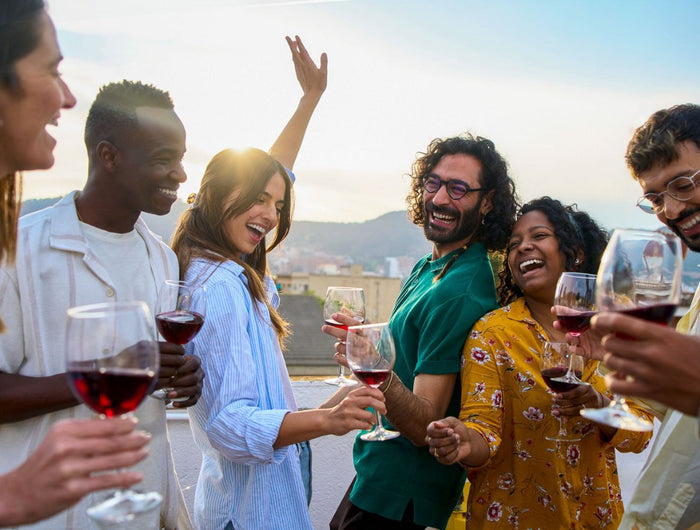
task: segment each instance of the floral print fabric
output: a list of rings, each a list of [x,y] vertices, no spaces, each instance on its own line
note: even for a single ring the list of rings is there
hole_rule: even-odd
[[[558,433],[558,420],[551,413],[554,395],[545,384],[539,370],[540,354],[547,339],[545,332],[531,316],[522,297],[510,305],[484,315],[474,326],[464,347],[461,372],[462,402],[460,417],[466,426],[479,432],[489,445],[490,457],[482,467],[469,469],[470,490],[467,511],[467,527],[560,528],[616,528],[623,513],[614,450],[641,452],[649,442],[652,433],[638,433],[618,430],[612,440],[605,442],[595,424],[583,418],[569,418],[566,429],[578,434],[582,440],[575,442],[556,442],[545,439]],[[603,378],[595,372],[597,363],[587,362],[582,378],[601,392],[607,392]],[[631,409],[641,416],[651,420],[650,415],[630,402]]]

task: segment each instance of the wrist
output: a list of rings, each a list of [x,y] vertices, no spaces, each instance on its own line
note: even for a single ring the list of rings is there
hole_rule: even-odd
[[[391,386],[393,382],[395,377],[396,377],[393,371],[391,371],[389,377],[378,387],[379,389],[382,393],[386,393]]]

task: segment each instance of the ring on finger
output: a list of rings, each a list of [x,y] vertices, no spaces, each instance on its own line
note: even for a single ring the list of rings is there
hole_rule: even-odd
[[[438,453],[438,449],[439,448],[435,447],[433,453],[435,457],[436,458],[440,458],[439,451]]]

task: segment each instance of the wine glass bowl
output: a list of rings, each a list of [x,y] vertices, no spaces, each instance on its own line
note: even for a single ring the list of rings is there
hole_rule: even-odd
[[[563,342],[546,342],[540,357],[540,369],[544,382],[553,392],[558,393],[566,392],[582,384],[587,385],[589,384],[580,380],[583,370],[583,359],[572,352],[568,344]],[[572,442],[580,440],[580,436],[568,432],[566,428],[566,419],[559,416],[559,432],[555,435],[545,435],[546,439],[559,442]],[[567,377],[571,373],[573,377]]]
[[[596,275],[584,273],[570,272],[563,272],[558,281],[555,292],[554,305],[556,316],[562,326],[575,337],[588,330],[590,326],[590,320],[596,313],[595,287]]]
[[[377,388],[391,375],[395,360],[395,346],[387,323],[348,326],[348,333],[346,343],[346,353],[348,364],[356,377],[366,385]],[[376,424],[373,430],[360,436],[363,441],[383,441],[398,437],[400,433],[383,428],[381,415],[375,411],[376,417]]]
[[[615,229],[602,257],[596,283],[596,301],[599,310],[620,312],[658,324],[668,325],[680,301],[683,259],[680,240],[677,235],[647,230]],[[653,424],[633,414],[622,397],[616,395],[608,407],[582,410],[581,414],[587,418],[613,427],[634,431],[652,431]]]
[[[348,330],[347,326],[333,319],[333,314],[337,313],[341,313],[350,317],[361,323],[365,322],[365,298],[363,288],[349,287],[330,286],[327,290],[323,308],[323,315],[324,323],[340,329]],[[338,377],[326,379],[325,383],[337,386],[347,386],[354,385],[357,383],[344,375],[344,368],[342,364],[339,367]]]
[[[66,370],[71,389],[80,401],[104,418],[128,414],[135,410],[153,388],[159,368],[159,352],[151,313],[144,302],[121,302],[112,304],[97,304],[70,308],[67,313],[66,354]],[[141,493],[128,489],[119,491],[107,499],[88,509],[88,515],[98,527],[105,528],[124,524],[137,518],[143,520],[157,518],[157,509],[162,503],[162,496],[156,492]]]
[[[204,284],[190,283],[182,281],[166,280],[161,286],[158,296],[158,306],[162,311],[156,315],[156,325],[159,332],[165,341],[180,345],[185,345],[197,335],[204,323],[206,312],[206,290]],[[164,387],[153,392],[150,396],[160,399],[169,399],[168,395],[174,388]],[[172,398],[171,401],[180,401],[190,399],[185,397],[183,398]],[[196,300],[197,311],[193,310]]]

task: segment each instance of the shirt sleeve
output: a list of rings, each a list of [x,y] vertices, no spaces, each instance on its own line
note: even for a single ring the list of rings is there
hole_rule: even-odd
[[[463,353],[463,365],[461,371],[462,396],[461,403],[460,419],[467,427],[479,433],[486,442],[489,449],[489,457],[480,468],[469,468],[472,470],[487,467],[500,447],[502,439],[502,425],[504,420],[503,397],[503,381],[496,363],[496,357],[493,346],[496,342],[490,339],[490,334],[477,332],[470,335],[464,346]]]
[[[435,307],[430,307],[421,329],[429,331],[420,334],[418,348],[419,355],[414,376],[420,373],[437,374],[456,373],[460,371],[459,353],[464,346],[466,338],[475,322],[483,315],[493,307],[485,307],[478,298],[474,298],[464,295],[460,295],[452,298]]]
[[[273,445],[277,437],[282,420],[289,410],[262,408],[268,397],[260,394],[265,384],[260,384],[259,363],[255,358],[258,354],[248,332],[249,320],[257,318],[257,313],[247,289],[239,278],[207,284],[207,313],[202,330],[188,346],[201,360],[205,374],[203,391],[194,411],[203,427],[212,446],[226,458],[240,464],[278,463],[282,461],[288,453],[285,447],[275,451]],[[195,299],[195,310],[202,301]]]

